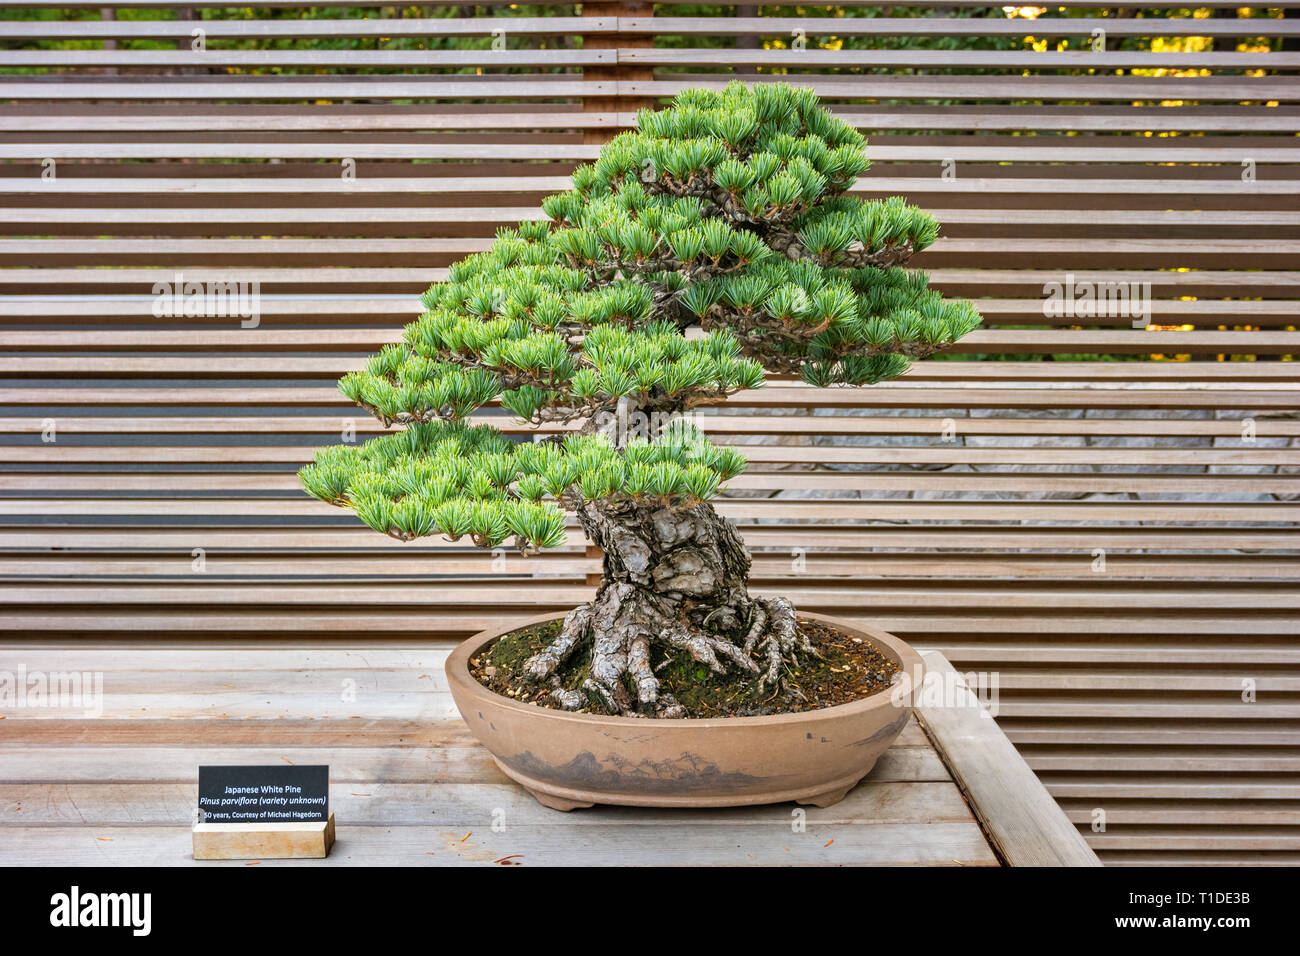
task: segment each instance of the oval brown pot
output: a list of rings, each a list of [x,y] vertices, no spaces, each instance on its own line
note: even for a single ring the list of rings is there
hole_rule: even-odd
[[[467,661],[497,638],[518,629],[556,619],[547,614],[500,629],[487,630],[465,641],[450,654],[445,666],[453,698],[474,735],[490,751],[500,768],[547,806],[565,811],[598,803],[653,807],[719,807],[796,801],[821,807],[836,803],[865,776],[906,725],[912,711],[911,694],[900,691],[920,687],[924,669],[919,654],[905,643],[882,630],[812,613],[799,615],[869,640],[905,672],[907,683],[851,703],[816,710],[771,716],[700,719],[649,719],[572,713],[514,701],[484,688],[470,673]]]

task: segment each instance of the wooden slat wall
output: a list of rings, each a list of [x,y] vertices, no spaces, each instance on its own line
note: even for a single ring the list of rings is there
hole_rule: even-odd
[[[1293,371],[1300,278],[1300,121],[1296,2],[1200,18],[1095,18],[1105,3],[1077,3],[1049,25],[984,16],[939,17],[905,2],[889,18],[684,18],[640,4],[554,5],[551,16],[520,18],[495,5],[476,18],[238,20],[187,2],[97,2],[84,9],[149,7],[152,19],[0,20],[0,579],[2,640],[68,641],[427,638],[446,645],[490,623],[583,601],[594,566],[576,533],[567,549],[524,563],[431,541],[402,546],[299,494],[293,471],[351,423],[362,440],[378,428],[333,391],[333,382],[415,315],[418,293],[502,226],[529,215],[642,106],[689,86],[744,78],[809,83],[870,137],[873,168],[856,187],[860,196],[902,195],[937,212],[944,238],[916,260],[947,293],[978,298],[987,323],[950,360],[920,363],[905,379],[868,389],[818,391],[785,381],[717,412],[712,431],[744,448],[754,463],[725,504],[756,553],[756,586],[789,594],[803,607],[872,621],[998,685],[999,722],[1106,863],[1300,863],[1300,649],[1295,641],[1300,570],[1300,386]],[[259,280],[261,325],[243,330],[237,318],[155,318],[152,285],[181,271],[190,280]],[[1075,280],[1151,282],[1153,330],[1136,330],[1128,317],[1044,318],[1043,284]],[[1103,24],[1111,51],[819,49],[819,37],[1082,38]],[[1114,50],[1122,37],[1217,37],[1199,53]],[[789,38],[799,28],[809,37],[807,50],[706,47],[705,37]],[[508,50],[399,49],[429,35],[482,41],[505,28]],[[1256,37],[1287,37],[1286,49],[1254,50]],[[285,40],[280,50],[250,50],[248,38]],[[207,53],[188,49],[194,27],[206,30]],[[0,3],[6,11],[68,3]],[[342,49],[349,36],[377,49]]]

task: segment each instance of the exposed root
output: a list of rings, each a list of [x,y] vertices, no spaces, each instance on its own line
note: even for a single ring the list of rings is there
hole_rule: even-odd
[[[660,718],[674,719],[678,719],[686,717],[686,712],[685,707],[676,701],[671,694],[662,693],[657,703],[657,711],[656,716]]]
[[[781,598],[756,598],[750,605],[751,624],[743,643],[709,633],[687,621],[659,597],[628,584],[617,584],[604,588],[593,603],[579,607],[566,618],[557,640],[526,662],[525,673],[534,680],[550,680],[553,697],[566,711],[589,707],[624,716],[684,717],[685,708],[663,691],[650,661],[653,642],[683,651],[718,675],[737,670],[759,675],[759,688],[780,686],[783,661],[799,653],[816,654],[798,624],[792,604]],[[592,639],[588,673],[577,691],[562,687],[555,671],[589,635]],[[768,662],[765,670],[750,656],[756,649]]]
[[[627,661],[627,670],[637,687],[639,703],[644,704],[654,704],[659,694],[659,681],[655,678],[650,662],[650,642],[647,635],[639,634],[631,641]]]
[[[622,630],[598,630],[596,632],[588,675],[582,686],[593,699],[600,702],[613,713],[630,714],[634,710],[630,693],[623,681],[623,675],[628,673],[628,649],[633,636]]]
[[[557,678],[552,678],[552,696],[564,710],[575,711],[581,708],[584,704],[584,698],[582,692],[564,689]]]
[[[799,625],[793,605],[787,599],[776,597],[766,597],[755,599],[756,623],[759,613],[765,616],[764,627],[758,631],[752,626],[745,642],[745,648],[750,651],[756,645],[764,654],[769,664],[759,683],[760,687],[779,686],[781,682],[780,675],[783,658],[801,653],[816,656],[815,650]]]
[[[543,680],[553,675],[555,671],[573,652],[581,642],[590,627],[593,610],[589,603],[578,607],[566,617],[559,634],[553,642],[526,662],[524,668],[526,675],[535,680]]]
[[[720,674],[726,673],[726,668],[718,659],[719,654],[741,669],[752,672],[758,672],[759,668],[740,646],[724,638],[691,629],[682,628],[666,633],[663,637],[673,647],[688,651],[693,659],[708,666],[713,673]]]
[[[746,653],[751,653],[759,640],[763,637],[769,617],[760,600],[752,603],[752,614],[750,627],[743,643],[743,648]]]

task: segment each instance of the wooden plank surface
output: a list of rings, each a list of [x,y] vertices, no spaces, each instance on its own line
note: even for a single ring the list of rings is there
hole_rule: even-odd
[[[199,763],[328,763],[331,768],[331,808],[338,820],[338,841],[326,864],[494,865],[505,858],[518,865],[997,865],[997,860],[944,764],[914,721],[867,779],[836,807],[792,812],[793,805],[698,811],[598,807],[570,815],[547,810],[506,778],[469,734],[452,706],[441,668],[448,644],[374,645],[349,652],[247,644],[237,653],[189,640],[184,646],[146,650],[128,643],[51,647],[25,642],[0,645],[0,668],[56,669],[84,651],[81,668],[102,668],[104,695],[97,715],[37,706],[5,714],[0,724],[0,862],[11,865],[190,865],[189,832]],[[341,694],[344,680],[355,681],[355,694]],[[123,666],[150,670],[134,677]]]

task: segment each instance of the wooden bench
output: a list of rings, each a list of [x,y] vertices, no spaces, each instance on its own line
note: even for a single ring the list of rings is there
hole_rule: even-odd
[[[998,723],[1105,863],[1300,863],[1300,692],[1296,584],[1300,577],[1300,388],[1291,358],[1300,352],[1296,2],[1194,19],[930,17],[905,2],[891,18],[650,17],[645,5],[554,6],[555,16],[516,18],[500,5],[469,19],[174,20],[183,3],[156,0],[155,20],[0,20],[0,418],[7,448],[0,483],[0,670],[49,643],[107,649],[185,641],[198,648],[303,640],[329,648],[415,639],[441,649],[487,625],[584,600],[596,564],[577,533],[564,550],[525,563],[428,541],[401,546],[300,495],[293,473],[315,445],[377,433],[373,421],[340,399],[332,384],[415,315],[418,292],[554,191],[642,106],[689,86],[743,78],[809,83],[870,137],[873,166],[855,190],[863,197],[903,194],[939,215],[944,237],[916,260],[946,293],[977,298],[987,323],[948,360],[919,363],[905,378],[868,389],[819,391],[786,381],[718,410],[708,425],[754,461],[725,504],[755,552],[757,588],[790,594],[803,607],[869,620],[949,659],[985,693],[997,682]],[[260,323],[154,317],[154,284],[187,278],[260,282]],[[1044,315],[1045,283],[1150,282],[1150,331],[1123,315]],[[1218,37],[1202,50],[1078,50],[1099,23],[1110,37]],[[855,36],[968,37],[987,49],[853,50]],[[394,38],[380,49],[249,49],[246,39]],[[506,29],[507,50],[410,49],[433,25],[467,42]],[[797,28],[809,37],[806,50],[709,47],[709,36],[789,40]],[[1074,38],[1069,51],[994,48],[1008,37]],[[1288,50],[1237,50],[1257,36],[1290,37]],[[820,29],[845,39],[848,49],[817,49]],[[176,49],[134,49],[139,38],[175,42]],[[203,27],[209,51],[190,51],[191,30]]]

